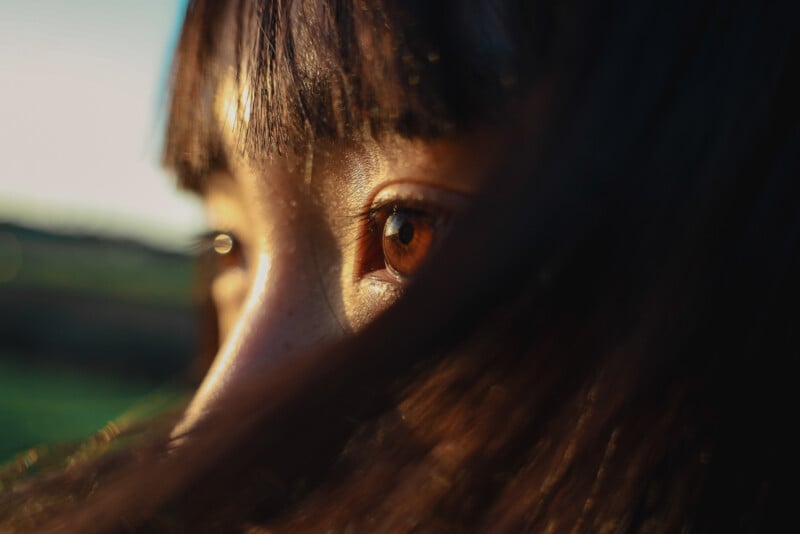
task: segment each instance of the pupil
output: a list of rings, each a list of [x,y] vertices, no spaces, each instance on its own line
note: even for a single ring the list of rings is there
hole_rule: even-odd
[[[404,222],[401,226],[398,232],[398,236],[401,243],[408,245],[412,240],[414,236],[414,226],[408,222]]]

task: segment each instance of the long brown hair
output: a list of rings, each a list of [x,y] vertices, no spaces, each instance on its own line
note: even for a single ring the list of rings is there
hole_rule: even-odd
[[[602,10],[585,2],[483,2],[233,2],[241,36],[229,35],[215,25],[227,10],[219,2],[191,2],[178,55],[167,159],[194,185],[213,162],[214,126],[202,117],[216,70],[212,57],[225,38],[253,56],[257,117],[241,144],[257,156],[289,149],[306,136],[358,136],[390,128],[410,135],[447,135],[449,129],[493,121],[502,124],[508,150],[487,178],[482,197],[455,226],[448,241],[395,305],[358,334],[308,353],[256,378],[171,450],[169,441],[123,456],[77,506],[49,522],[51,528],[216,531],[266,528],[270,532],[715,532],[776,530],[789,515],[778,490],[791,418],[789,363],[797,357],[800,248],[800,116],[797,103],[800,44],[791,26],[799,9],[789,1],[763,5],[750,2],[613,2]],[[430,42],[438,43],[432,76],[408,77],[403,46],[431,52]],[[307,82],[293,69],[304,50],[316,50],[330,77]],[[362,68],[377,61],[385,75],[370,78]],[[482,49],[510,52],[507,62]],[[389,44],[373,46],[382,34]],[[466,87],[462,75],[479,85]],[[465,94],[448,99],[461,86]]]

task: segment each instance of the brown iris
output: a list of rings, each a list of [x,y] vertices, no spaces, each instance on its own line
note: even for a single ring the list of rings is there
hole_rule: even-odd
[[[393,274],[403,277],[412,276],[418,269],[428,254],[434,241],[436,228],[434,218],[428,214],[419,211],[398,209],[389,215],[384,224],[382,240],[383,255],[386,267]]]

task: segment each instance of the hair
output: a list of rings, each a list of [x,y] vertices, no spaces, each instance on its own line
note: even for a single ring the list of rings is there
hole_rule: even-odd
[[[241,98],[239,105],[237,132],[241,148],[252,157],[303,150],[312,142],[326,140],[356,140],[393,131],[412,137],[435,137],[502,117],[536,80],[546,78],[556,54],[557,23],[576,22],[559,18],[555,6],[535,3],[443,1],[435,5],[419,0],[407,2],[349,0],[333,2],[306,0],[265,2],[238,0],[228,2],[190,1],[183,30],[177,49],[165,161],[189,187],[199,187],[209,167],[219,163],[221,127],[213,109],[218,89],[231,81]]]
[[[390,131],[409,136],[436,136],[493,122],[501,125],[508,149],[486,180],[481,196],[399,301],[360,333],[287,362],[279,370],[253,379],[170,454],[169,442],[123,456],[111,471],[92,468],[92,488],[50,526],[206,531],[265,528],[270,532],[756,532],[778,530],[792,514],[780,489],[789,458],[787,438],[793,415],[789,366],[800,349],[797,304],[800,300],[800,112],[797,104],[800,37],[792,28],[799,8],[795,2],[688,1],[551,2],[242,1],[190,1],[176,60],[166,159],[189,186],[202,188],[202,176],[222,157],[211,107],[216,86],[232,77],[252,94],[251,115],[238,132],[243,151],[270,158],[320,139],[349,140]],[[235,51],[233,65],[225,64],[224,46]],[[231,14],[236,30],[222,23]]]

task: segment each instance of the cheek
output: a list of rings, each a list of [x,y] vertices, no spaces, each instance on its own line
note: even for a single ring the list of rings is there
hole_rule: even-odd
[[[246,270],[239,268],[226,270],[215,278],[211,284],[211,293],[217,312],[220,343],[226,339],[238,320],[249,289],[250,282]]]
[[[350,292],[343,298],[345,313],[348,323],[353,330],[360,330],[376,318],[379,314],[390,306],[399,298],[401,291],[399,287],[373,280],[366,279],[353,283],[351,278]]]

